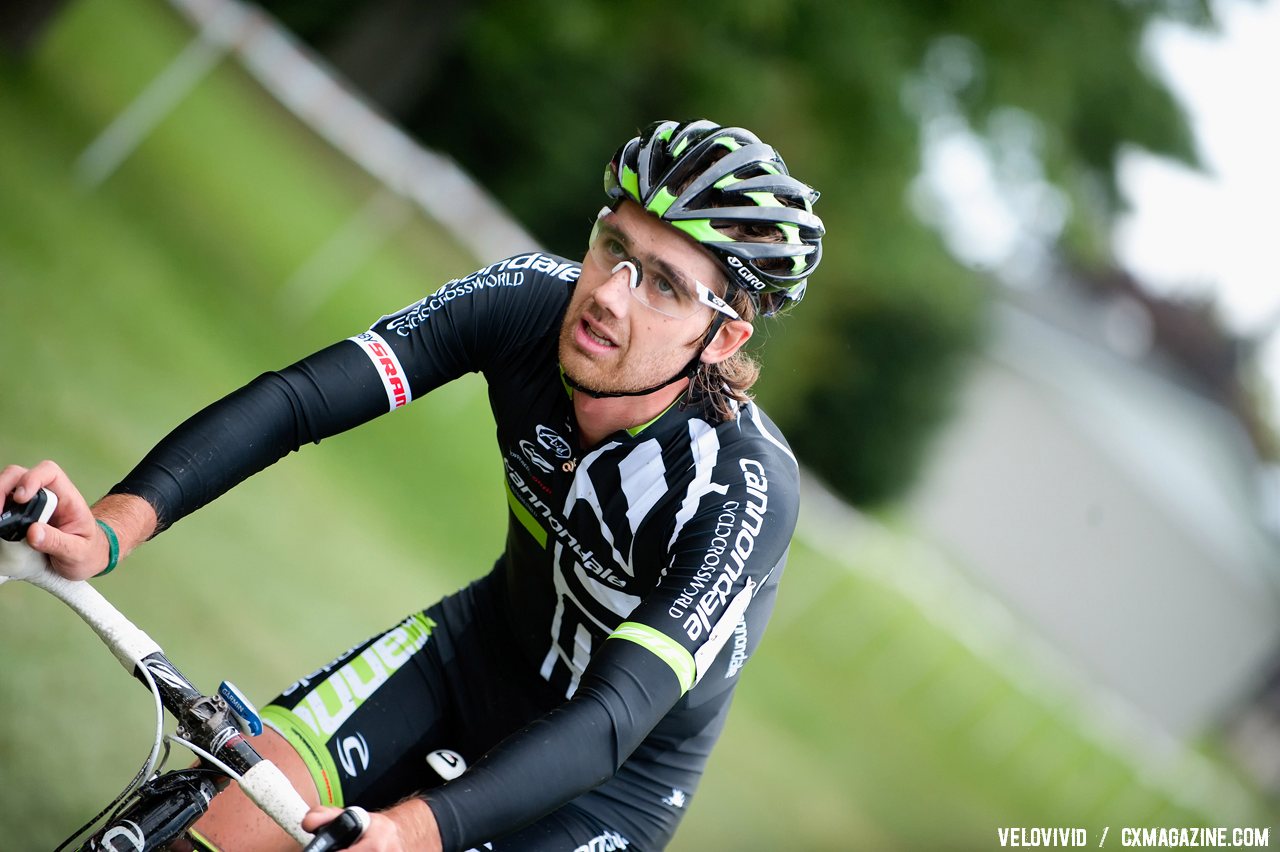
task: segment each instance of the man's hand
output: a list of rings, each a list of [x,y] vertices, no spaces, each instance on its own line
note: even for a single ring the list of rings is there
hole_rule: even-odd
[[[108,563],[110,546],[105,533],[96,522],[95,515],[111,525],[120,540],[120,558],[155,530],[155,513],[145,501],[125,495],[109,496],[95,506],[96,512],[91,510],[81,493],[56,463],[45,460],[29,469],[12,465],[0,470],[0,495],[7,501],[26,503],[42,488],[47,488],[58,497],[58,504],[48,523],[33,524],[27,532],[26,543],[35,550],[46,555],[53,570],[71,580],[87,579],[103,571]]]
[[[48,523],[33,524],[27,532],[26,541],[33,549],[48,556],[51,568],[69,579],[79,580],[94,576],[106,567],[109,555],[109,544],[103,531],[98,526],[84,498],[57,464],[45,460],[29,470],[18,466],[9,466],[0,471],[0,495],[13,502],[24,503],[32,499],[41,488],[47,488],[58,496],[58,505]]]
[[[434,817],[428,805],[421,799],[411,798],[384,811],[370,814],[370,824],[357,843],[349,848],[354,852],[440,852],[441,841]],[[303,829],[313,832],[342,813],[342,809],[331,807],[317,807],[309,811],[302,823]]]

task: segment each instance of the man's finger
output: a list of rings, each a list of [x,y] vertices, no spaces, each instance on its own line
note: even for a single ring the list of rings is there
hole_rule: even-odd
[[[95,550],[93,541],[82,537],[64,532],[46,523],[32,524],[27,534],[27,542],[34,549],[63,564],[82,564],[91,558]],[[106,568],[106,556],[104,556],[100,568]]]
[[[41,488],[47,488],[58,497],[57,507],[50,521],[60,529],[88,539],[93,538],[93,520],[88,505],[83,496],[59,465],[49,460],[43,460],[30,469],[13,468],[21,471],[13,491],[14,499],[19,502],[29,502]],[[2,480],[0,480],[0,494],[4,493]]]
[[[60,494],[70,483],[64,472],[55,462],[46,459],[38,463],[22,475],[15,490],[15,497],[23,501],[29,500],[40,488],[47,487]]]
[[[67,536],[46,523],[35,523],[30,525],[27,534],[27,543],[34,549],[49,556],[56,558],[65,558],[70,544],[64,540]]]
[[[326,824],[334,819],[342,813],[342,809],[334,807],[318,806],[311,809],[304,817],[301,824],[304,830],[314,832],[314,830]]]
[[[57,494],[61,506],[66,510],[78,509],[82,504],[87,507],[81,494],[60,466],[51,460],[44,460],[35,465],[20,478],[17,488],[26,496],[18,496],[23,501],[31,499],[40,488],[47,488]]]
[[[22,476],[27,473],[27,468],[15,465],[9,465],[0,470],[0,499],[7,499],[13,491]]]

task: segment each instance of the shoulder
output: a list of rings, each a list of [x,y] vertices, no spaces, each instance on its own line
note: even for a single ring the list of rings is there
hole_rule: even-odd
[[[797,459],[782,433],[760,407],[753,401],[739,406],[737,418],[720,424],[717,428],[741,485],[749,495],[758,496],[768,494],[774,511],[793,516],[798,512],[799,496],[799,471]]]
[[[798,464],[794,454],[781,431],[754,401],[739,406],[737,417],[713,425],[720,454],[725,457],[720,462],[729,461],[739,468],[758,467],[781,479],[798,480]]]
[[[789,527],[798,513],[799,495],[799,471],[795,457],[781,432],[754,402],[740,406],[737,417],[717,423],[695,416],[687,420],[689,458],[687,469],[678,480],[669,483],[673,490],[683,495],[681,512],[687,511],[691,501],[697,504],[699,514],[714,513],[719,506],[732,504],[741,505],[751,502],[769,506],[784,527]]]

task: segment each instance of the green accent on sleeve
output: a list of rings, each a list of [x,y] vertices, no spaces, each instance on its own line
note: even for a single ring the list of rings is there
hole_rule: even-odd
[[[262,720],[284,737],[300,756],[310,773],[319,795],[321,805],[344,807],[344,802],[340,776],[333,758],[325,744],[321,742],[309,726],[288,709],[275,705],[267,705],[260,713]]]
[[[622,172],[620,182],[623,189],[635,199],[640,199],[638,173],[625,164],[622,167]]]
[[[660,217],[666,213],[666,212],[675,201],[676,197],[664,186],[658,192],[650,201],[646,206],[649,211]]]
[[[676,641],[648,625],[634,622],[624,622],[608,637],[628,640],[648,649],[671,667],[681,686],[682,694],[688,692],[695,683],[696,668],[693,656],[690,652]]]
[[[700,242],[732,242],[732,238],[718,231],[712,227],[710,219],[698,219],[694,220],[673,220],[669,223],[684,231]]]
[[[545,548],[547,540],[547,531],[537,522],[529,511],[516,497],[508,482],[506,486],[507,500],[512,512],[529,533],[534,537],[541,547]]]

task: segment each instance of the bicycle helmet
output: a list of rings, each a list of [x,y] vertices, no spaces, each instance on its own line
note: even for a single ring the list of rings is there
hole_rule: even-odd
[[[783,298],[766,300],[762,312],[769,315],[803,298],[808,278],[820,262],[823,225],[811,208],[820,193],[791,176],[778,152],[749,131],[702,120],[687,122],[664,121],[655,123],[620,148],[605,170],[605,191],[614,200],[630,199],[707,247],[724,268],[730,281],[750,293],[759,308],[762,294],[779,293]],[[741,231],[773,227],[781,241],[751,241]]]

